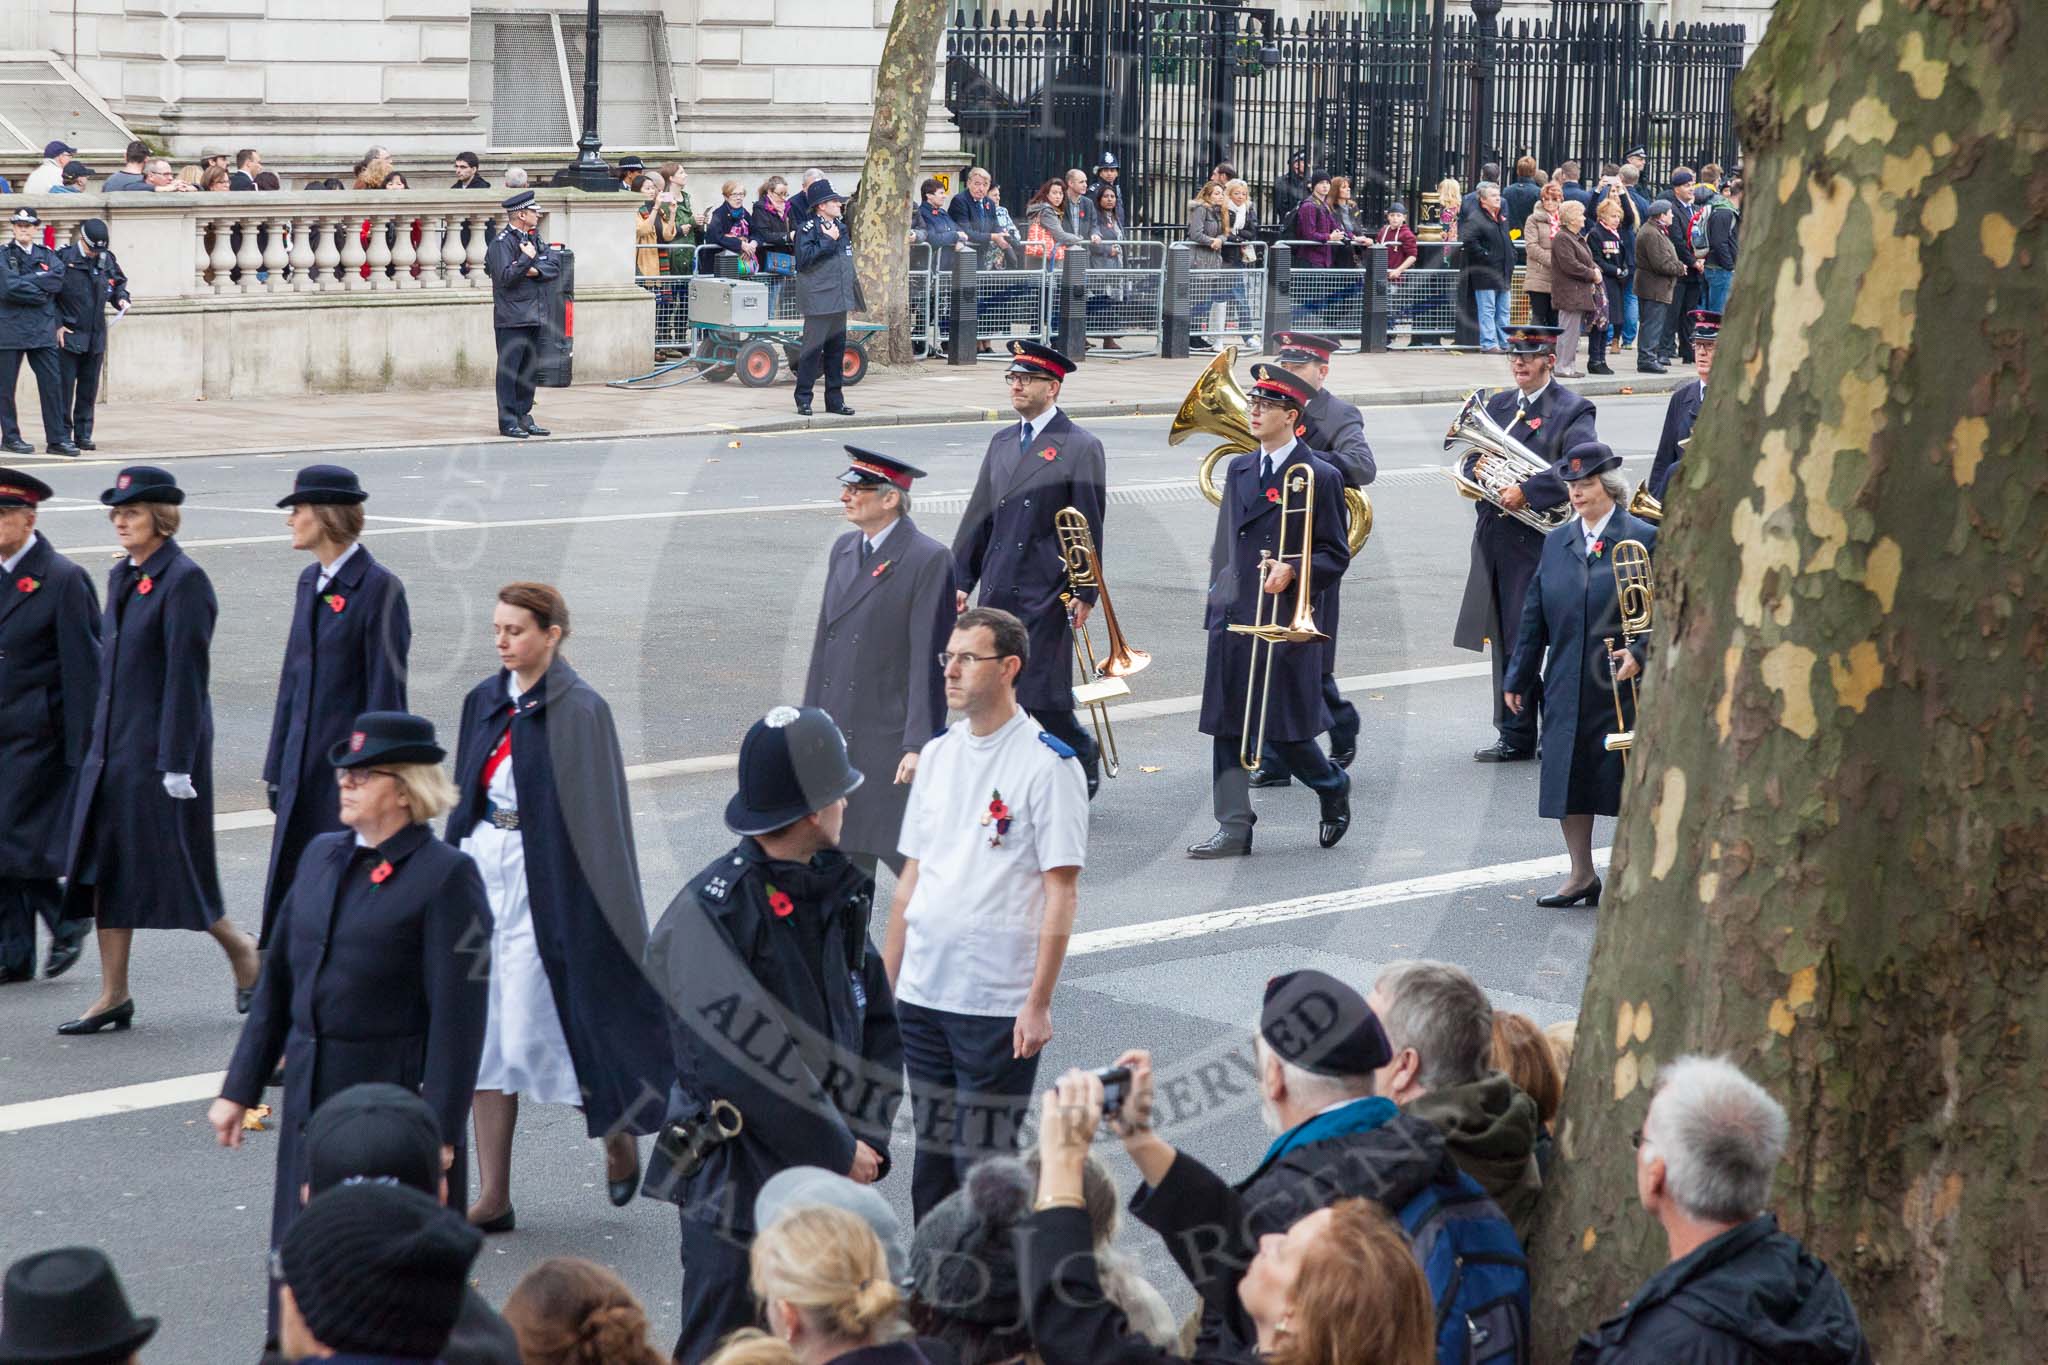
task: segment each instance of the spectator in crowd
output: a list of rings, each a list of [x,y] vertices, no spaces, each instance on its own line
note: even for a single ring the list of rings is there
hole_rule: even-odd
[[[1578,202],[1590,213],[1597,196],[1580,183],[1581,167],[1577,160],[1565,160],[1554,172],[1553,178],[1559,182],[1566,202]]]
[[[175,172],[168,161],[162,158],[151,158],[144,163],[144,184],[137,186],[123,185],[123,189],[162,192],[192,192],[196,187],[183,179]]]
[[[1329,207],[1344,235],[1343,241],[1332,246],[1332,263],[1335,268],[1346,269],[1356,268],[1358,263],[1356,247],[1367,241],[1371,234],[1354,194],[1350,178],[1346,176],[1333,176],[1330,183]]]
[[[1637,1134],[1636,1189],[1638,1201],[1664,1232],[1670,1261],[1638,1289],[1620,1313],[1579,1339],[1573,1365],[1637,1365],[1680,1360],[1706,1365],[1742,1365],[1754,1361],[1799,1361],[1814,1365],[1867,1365],[1872,1357],[1849,1298],[1829,1268],[1784,1232],[1766,1209],[1776,1168],[1783,1159],[1789,1127],[1785,1111],[1767,1092],[1725,1059],[1685,1056],[1661,1066],[1647,1117]]]
[[[205,192],[227,192],[230,188],[231,173],[223,166],[208,166],[201,171],[199,189]]]
[[[43,160],[25,178],[22,192],[30,194],[51,192],[61,184],[63,169],[76,154],[76,149],[61,140],[53,140],[43,148]]]
[[[1345,234],[1329,203],[1331,182],[1328,174],[1320,170],[1311,174],[1309,196],[1297,207],[1289,237],[1303,244],[1294,247],[1294,264],[1308,268],[1328,268],[1331,263],[1331,244],[1343,241]]]
[[[1693,312],[1704,305],[1704,251],[1695,250],[1691,232],[1695,175],[1690,169],[1680,166],[1670,172],[1671,200],[1675,210],[1668,234],[1685,272],[1675,293],[1669,316],[1666,352],[1689,364],[1693,362]]]
[[[758,266],[758,245],[752,237],[751,216],[745,204],[744,184],[736,179],[727,179],[721,186],[722,202],[709,212],[698,264],[699,273],[714,273],[719,251],[735,259],[736,273],[749,276]]]
[[[1538,1130],[1537,1106],[1504,1075],[1490,1066],[1493,1010],[1483,989],[1461,968],[1440,961],[1403,961],[1383,968],[1366,1002],[1384,1025],[1392,1058],[1375,1074],[1375,1093],[1398,1104],[1405,1115],[1430,1121],[1442,1132],[1451,1157],[1498,1205],[1525,1238],[1543,1185],[1534,1154]]]
[[[1605,335],[1594,323],[1600,304],[1603,277],[1584,238],[1586,211],[1581,202],[1567,198],[1559,210],[1560,223],[1551,245],[1552,302],[1562,330],[1558,341],[1556,378],[1584,377],[1577,367],[1580,335],[1588,335],[1594,365],[1605,366]]]
[[[1095,197],[1096,229],[1089,250],[1091,269],[1116,269],[1123,265],[1122,232],[1118,217],[1119,207],[1115,187],[1104,185]],[[1116,335],[1106,335],[1101,338],[1101,348],[1108,350],[1122,350]],[[1125,292],[1122,283],[1110,286],[1114,297],[1121,298]],[[1092,295],[1089,301],[1092,312],[1097,300]]]
[[[147,190],[151,188],[144,171],[149,158],[146,144],[139,141],[131,141],[126,147],[122,169],[108,176],[101,188],[102,192],[133,191]]]
[[[904,1337],[903,1294],[891,1277],[885,1252],[871,1226],[858,1215],[836,1207],[812,1206],[790,1210],[757,1235],[750,1254],[750,1288],[763,1309],[771,1335],[789,1344],[804,1365],[827,1365],[834,1360],[857,1358],[861,1365],[926,1365],[928,1357]]]
[[[210,145],[202,147],[198,164],[203,177],[205,172],[216,167],[224,171],[229,169],[230,154],[224,149]],[[383,168],[389,170],[388,157]]]
[[[1703,185],[1695,191],[1695,201],[1699,201],[1702,191],[1706,192],[1705,207],[1700,212],[1704,225],[1705,253],[1703,262],[1704,286],[1704,309],[1715,312],[1724,312],[1737,256],[1742,188],[1739,183],[1724,193],[1709,185]],[[1702,234],[1694,232],[1696,246]]]
[[[506,1301],[503,1318],[517,1336],[518,1358],[526,1365],[668,1365],[669,1358],[650,1343],[646,1311],[627,1285],[610,1269],[579,1258],[555,1257],[541,1261],[524,1274]]]
[[[646,169],[644,159],[636,155],[629,154],[620,158],[614,165],[614,171],[619,181],[618,189],[630,192],[644,174]]]
[[[449,188],[458,190],[487,189],[492,186],[480,173],[480,159],[475,151],[464,151],[456,154],[453,167],[455,179]]]
[[[910,233],[912,241],[927,244],[932,250],[932,267],[941,272],[951,272],[956,245],[966,239],[965,230],[947,213],[945,183],[936,178],[926,178],[920,188],[921,200],[914,211]]]
[[[382,161],[366,160],[355,168],[352,187],[357,190],[382,190],[391,172],[390,166]]]
[[[1258,218],[1250,184],[1241,178],[1233,178],[1225,184],[1226,215],[1224,222],[1226,244],[1225,257],[1226,263],[1249,269],[1259,264]]]
[[[1219,162],[1213,167],[1209,177],[1211,181],[1226,187],[1231,180],[1239,178],[1237,171],[1230,162]]]
[[[1068,246],[1087,246],[1087,236],[1071,231],[1065,222],[1066,184],[1061,178],[1053,178],[1045,182],[1027,203],[1025,256],[1047,269],[1053,269],[1062,260]]]
[[[1555,1157],[1553,1130],[1563,1097],[1564,1076],[1548,1039],[1528,1015],[1509,1011],[1496,1011],[1493,1019],[1491,1064],[1535,1103],[1540,1126],[1535,1151],[1539,1173],[1547,1180]]]
[[[1386,208],[1386,219],[1375,238],[1376,242],[1387,248],[1387,271],[1390,285],[1398,281],[1413,266],[1419,255],[1417,240],[1409,225],[1406,206],[1398,201],[1391,201]]]
[[[1532,322],[1544,326],[1557,326],[1557,314],[1553,302],[1552,242],[1560,229],[1560,212],[1563,202],[1562,187],[1554,182],[1547,182],[1540,188],[1537,204],[1523,224],[1522,239],[1526,251],[1525,292],[1529,300]]]
[[[438,1361],[462,1313],[469,1271],[483,1237],[424,1193],[401,1185],[358,1183],[334,1187],[310,1201],[278,1252],[281,1353],[289,1360],[342,1355],[376,1358],[382,1364]]]
[[[1478,184],[1490,182],[1498,186],[1502,184],[1500,167],[1497,163],[1489,162],[1482,165],[1478,179],[1473,190],[1465,194],[1460,203],[1460,217],[1467,216],[1476,210],[1478,199]]]
[[[1514,180],[1503,188],[1503,210],[1512,229],[1522,235],[1524,226],[1535,208],[1546,180],[1540,176],[1538,164],[1533,156],[1523,155],[1514,164]]]
[[[1586,234],[1587,245],[1601,274],[1604,306],[1601,310],[1608,322],[1597,330],[1603,342],[1618,335],[1625,325],[1626,301],[1630,294],[1633,254],[1631,234],[1623,227],[1624,207],[1618,196],[1601,199],[1595,211],[1595,222],[1588,227]],[[1599,374],[1611,373],[1611,368],[1596,358],[1588,372]]]
[[[1553,1023],[1544,1029],[1545,1038],[1550,1044],[1562,1077],[1568,1077],[1572,1061],[1576,1038],[1577,1019],[1570,1019]]]
[[[1290,153],[1287,171],[1277,181],[1274,190],[1275,217],[1284,235],[1294,234],[1293,222],[1296,209],[1309,195],[1310,183],[1308,179],[1309,153],[1308,148],[1297,148]],[[1237,177],[1234,169],[1226,165],[1217,168],[1225,181]]]
[[[810,200],[811,192],[816,185],[826,180],[825,172],[819,167],[810,167],[805,170],[800,178],[799,192],[792,200],[794,205],[793,214],[799,220],[808,215],[812,206]]]
[[[199,165],[188,165],[178,168],[177,179],[192,191],[198,191],[201,187],[203,171]]]
[[[140,1349],[154,1337],[160,1319],[135,1316],[112,1264],[100,1250],[86,1247],[65,1247],[29,1254],[8,1265],[0,1295],[0,1360],[28,1365],[138,1365]]]
[[[1441,228],[1441,240],[1447,242],[1458,240],[1460,207],[1462,203],[1462,188],[1455,177],[1445,177],[1439,184],[1436,195],[1436,206],[1431,215]]]
[[[1149,1065],[1142,1109],[1132,1109],[1140,1094],[1136,1082],[1115,1123],[1128,1151],[1153,1188],[1144,1217],[1161,1235],[1211,1310],[1230,1305],[1248,1326],[1239,1342],[1217,1348],[1199,1344],[1193,1360],[1222,1362],[1258,1358],[1278,1365],[1371,1362],[1375,1365],[1428,1365],[1436,1359],[1436,1312],[1429,1285],[1404,1232],[1381,1206],[1365,1198],[1341,1197],[1255,1239],[1246,1227],[1257,1205],[1149,1130]],[[1035,1211],[1018,1227],[1016,1242],[1030,1332],[1043,1365],[1094,1365],[1110,1359],[1128,1365],[1167,1365],[1187,1358],[1138,1337],[1105,1293],[1092,1251],[1092,1232],[1084,1196],[1085,1157],[1103,1114],[1104,1087],[1096,1074],[1069,1071],[1042,1102],[1041,1167]]]
[[[999,235],[992,238],[992,244],[1002,250],[1002,259],[1014,264],[1020,260],[1019,244],[1023,237],[1013,218],[1004,206],[1000,187],[991,185],[988,192],[988,201],[992,206]],[[995,265],[997,258],[991,258],[990,263]]]
[[[969,168],[965,180],[965,188],[954,196],[948,208],[949,214],[960,227],[967,240],[981,255],[983,269],[996,264],[1012,250],[1013,237],[1001,229],[998,222],[998,203],[991,193],[992,180],[988,171],[978,166]]]
[[[1121,1197],[1106,1166],[1090,1151],[1083,1162],[1083,1204],[1088,1216],[1098,1277],[1107,1300],[1123,1312],[1133,1331],[1157,1347],[1172,1346],[1180,1337],[1180,1326],[1162,1293],[1145,1278],[1137,1261],[1116,1246],[1121,1224]],[[1035,1147],[1022,1158],[1034,1191],[1041,1176],[1041,1155]]]
[[[1088,180],[1084,171],[1070,168],[1065,177],[1065,203],[1063,219],[1068,231],[1090,239],[1091,243],[1097,235],[1096,212],[1087,191]]]
[[[759,187],[756,201],[749,214],[750,234],[757,247],[757,265],[764,269],[770,269],[769,255],[775,253],[788,256],[790,269],[794,270],[794,248],[797,228],[815,206],[809,204],[810,186],[804,190],[805,205],[798,205],[791,199],[786,180],[778,175],[770,175]]]
[[[959,1365],[996,1365],[1032,1355],[1033,1345],[1020,1298],[1020,1271],[1014,1233],[1031,1210],[1035,1181],[1030,1171],[1015,1157],[993,1157],[975,1164],[961,1187],[928,1211],[917,1225],[912,1238],[909,1263],[909,1320],[920,1337],[938,1342]]]
[[[1616,170],[1614,187],[1609,196],[1621,205],[1623,218],[1619,226],[1624,259],[1633,281],[1636,268],[1635,249],[1637,231],[1646,215],[1649,202],[1636,188],[1637,180],[1633,167],[1625,164]],[[1639,305],[1633,289],[1624,289],[1624,313],[1613,321],[1614,334],[1623,350],[1636,345],[1640,320]]]
[[[1477,315],[1481,353],[1505,354],[1512,302],[1512,277],[1516,262],[1515,245],[1502,209],[1501,189],[1495,182],[1483,181],[1477,188],[1474,210],[1464,218],[1460,233],[1463,280],[1471,295]]]
[[[256,178],[264,170],[258,148],[243,148],[235,154],[235,167],[230,177],[230,189],[234,191],[253,192],[257,189]]]
[[[62,171],[60,184],[49,192],[77,194],[85,192],[91,188],[87,182],[97,174],[91,167],[74,159],[67,162]]]
[[[635,218],[635,273],[643,279],[654,277],[661,273],[661,252],[657,244],[658,236],[657,214],[660,208],[658,198],[661,193],[659,176],[644,173],[634,189],[643,197]]]
[[[1641,171],[1634,161],[1623,163],[1617,174],[1618,181],[1633,207],[1635,221],[1639,226],[1641,218],[1647,218],[1652,200],[1641,187]]]
[[[1224,187],[1212,180],[1201,183],[1189,207],[1185,240],[1190,244],[1190,264],[1194,269],[1215,270],[1223,268],[1223,249],[1226,243],[1227,196]]]
[[[1104,151],[1096,161],[1094,178],[1087,187],[1090,201],[1096,205],[1100,217],[1102,212],[1102,194],[1107,190],[1113,202],[1113,211],[1108,215],[1120,230],[1125,222],[1123,191],[1119,184],[1120,166],[1114,152]]]
[[[1650,211],[1636,235],[1636,272],[1633,289],[1639,302],[1641,320],[1637,358],[1637,371],[1652,374],[1664,373],[1672,357],[1665,348],[1672,344],[1667,320],[1677,288],[1686,274],[1669,234],[1675,209],[1669,200],[1659,199],[1651,203]]]
[[[387,190],[409,190],[410,186],[402,172],[393,170],[386,178],[383,188]]]
[[[276,173],[266,169],[258,174],[255,179],[257,190],[273,192],[281,190],[281,182]]]
[[[854,1213],[867,1222],[883,1248],[891,1281],[902,1286],[909,1277],[910,1256],[904,1241],[904,1229],[891,1204],[872,1185],[860,1183],[849,1176],[816,1166],[795,1166],[778,1171],[765,1182],[753,1200],[754,1228],[765,1228],[793,1209],[823,1205]]]
[[[509,166],[504,173],[502,187],[511,190],[527,188],[529,184],[528,172],[523,168],[516,166]]]
[[[657,241],[662,245],[661,264],[665,275],[685,275],[689,273],[695,247],[702,239],[705,217],[695,211],[687,188],[688,176],[679,163],[665,163],[660,172],[663,178],[654,215]]]

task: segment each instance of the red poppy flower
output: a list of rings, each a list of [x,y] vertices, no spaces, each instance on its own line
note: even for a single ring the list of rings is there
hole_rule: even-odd
[[[31,593],[37,590],[40,585],[38,580],[29,576],[24,576],[16,580],[17,590],[22,593]]]
[[[996,820],[1005,820],[1011,818],[1011,811],[1004,802],[997,800],[991,803],[989,814]]]
[[[371,883],[380,885],[392,875],[394,868],[390,861],[381,861],[371,872],[370,877]]]
[[[1046,461],[1053,461],[1057,456],[1057,451],[1055,446],[1049,446],[1040,452],[1040,458]]]
[[[331,611],[338,614],[344,609],[346,598],[340,594],[326,594],[322,600],[330,607]]]
[[[793,913],[795,907],[792,899],[784,892],[770,884],[767,889],[770,908],[778,918],[787,917]]]
[[[1596,557],[1604,552],[1605,543],[1604,538],[1594,542],[1591,550]]]
[[[1305,424],[1298,424],[1294,431],[1297,438],[1305,438],[1307,430]]]
[[[1544,419],[1540,417],[1534,417],[1526,419],[1527,426],[1533,431],[1539,429],[1543,423]]]
[[[871,572],[871,577],[876,578],[880,577],[893,561],[885,560],[876,566]]]
[[[137,592],[142,595],[146,595],[153,591],[154,583],[150,576],[144,575],[140,579],[137,585]]]
[[[1280,490],[1269,488],[1265,490],[1265,496],[1268,502],[1278,504],[1281,500]]]

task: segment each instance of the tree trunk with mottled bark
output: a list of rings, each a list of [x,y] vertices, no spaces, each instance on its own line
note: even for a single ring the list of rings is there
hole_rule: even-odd
[[[1793,1139],[1772,1202],[1783,1223],[1840,1276],[1882,1361],[2040,1360],[2048,1278],[2048,426],[2032,376],[2048,330],[2048,10],[2024,0],[1782,0],[1736,92],[1748,171],[1738,270],[1703,413],[1670,495],[1657,575],[1656,644],[1561,1121],[1559,1165],[1534,1241],[1541,1360],[1566,1360],[1573,1337],[1611,1315],[1666,1258],[1663,1236],[1637,1205],[1630,1133],[1643,1122],[1659,1063],[1684,1053],[1727,1054],[1787,1106]]]
[[[948,9],[947,0],[898,0],[875,76],[874,111],[856,210],[854,229],[856,268],[871,319],[888,324],[880,344],[870,347],[871,360],[885,364],[907,364],[913,361],[908,240],[938,46]]]

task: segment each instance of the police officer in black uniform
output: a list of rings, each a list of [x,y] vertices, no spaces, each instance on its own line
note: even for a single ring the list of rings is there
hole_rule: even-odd
[[[818,708],[779,706],[751,727],[740,749],[737,792],[726,809],[726,823],[742,839],[689,883],[665,911],[647,947],[647,974],[667,1000],[677,1077],[642,1192],[681,1207],[682,1331],[673,1355],[680,1365],[696,1365],[729,1331],[754,1323],[758,1310],[745,1290],[756,1196],[769,1177],[792,1166],[819,1166],[871,1184],[889,1173],[888,1135],[903,1094],[903,1051],[888,979],[871,937],[874,885],[837,847],[847,797],[863,783],[831,718]]]
[[[560,255],[536,235],[540,219],[534,190],[517,192],[501,202],[509,221],[490,241],[486,264],[493,288],[493,318],[497,355],[496,389],[500,435],[515,438],[550,435],[549,430],[533,422],[532,411],[547,303],[548,283],[560,276]]]
[[[61,379],[56,350],[57,300],[66,267],[61,260],[38,240],[41,221],[33,207],[17,208],[10,220],[12,241],[0,249],[0,449],[19,454],[33,453],[34,447],[22,437],[17,411],[16,392],[20,365],[25,356],[36,378],[48,453],[77,456],[79,448],[72,444],[60,399]]]
[[[104,309],[111,304],[119,316],[131,306],[126,277],[109,247],[110,233],[105,221],[95,218],[81,222],[76,241],[59,249],[56,255],[65,268],[57,301],[57,356],[60,378],[60,411],[68,425],[68,440],[80,450],[92,450],[95,408],[110,330]]]
[[[1363,433],[1363,419],[1359,409],[1326,389],[1330,359],[1341,346],[1337,340],[1319,335],[1292,331],[1275,333],[1274,340],[1280,347],[1277,363],[1314,390],[1297,421],[1296,438],[1338,470],[1346,488],[1363,488],[1376,478],[1376,461]],[[1322,693],[1332,718],[1329,734],[1331,758],[1346,770],[1355,759],[1361,722],[1356,707],[1342,695],[1335,678],[1340,583],[1332,582],[1320,595],[1315,620],[1329,638],[1323,646]],[[1270,752],[1261,754],[1260,768],[1252,774],[1252,786],[1264,788],[1290,786],[1291,778]]]
[[[1697,377],[1683,384],[1671,394],[1647,486],[1650,493],[1661,500],[1683,457],[1684,451],[1692,436],[1703,401],[1717,345],[1721,313],[1710,310],[1694,310],[1691,314],[1693,325],[1693,360]]]
[[[820,180],[805,191],[808,215],[798,227],[794,239],[797,295],[803,318],[800,358],[795,381],[795,407],[799,415],[810,416],[816,383],[823,377],[827,411],[839,415],[854,415],[843,396],[847,313],[864,309],[851,251],[851,231],[843,217],[847,197],[836,192],[828,181]]]

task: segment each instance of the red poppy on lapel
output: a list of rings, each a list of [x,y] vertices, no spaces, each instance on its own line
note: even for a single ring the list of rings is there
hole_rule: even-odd
[[[139,594],[146,595],[152,592],[154,587],[153,578],[146,574],[139,579],[136,590]]]
[[[1049,461],[1056,459],[1057,455],[1057,451],[1056,447],[1050,445],[1039,453],[1042,460]]]
[[[373,884],[380,885],[392,875],[394,870],[393,864],[388,860],[383,860],[371,872],[370,879]]]
[[[991,802],[979,821],[985,826],[993,826],[995,832],[989,839],[990,847],[1001,846],[1003,837],[1008,831],[1012,822],[1012,812],[1000,795],[999,790],[992,790]]]
[[[792,914],[795,908],[792,898],[771,883],[767,887],[770,908],[778,918],[785,918]]]
[[[31,593],[37,590],[40,586],[39,580],[27,575],[17,579],[15,586],[20,593]]]
[[[1605,543],[1604,538],[1594,541],[1592,548],[1593,557],[1598,558],[1604,553]]]
[[[882,574],[893,562],[893,560],[884,560],[871,571],[871,578],[879,578]]]
[[[1269,488],[1265,490],[1265,496],[1269,503],[1273,503],[1278,504],[1281,500],[1280,490]]]
[[[1307,430],[1305,424],[1298,424],[1294,433],[1297,438],[1305,438]]]
[[[1540,417],[1525,418],[1527,425],[1531,431],[1539,430],[1543,423],[1544,419]]]
[[[337,593],[324,594],[321,600],[330,607],[331,611],[338,614],[344,609],[346,601],[345,597]]]

